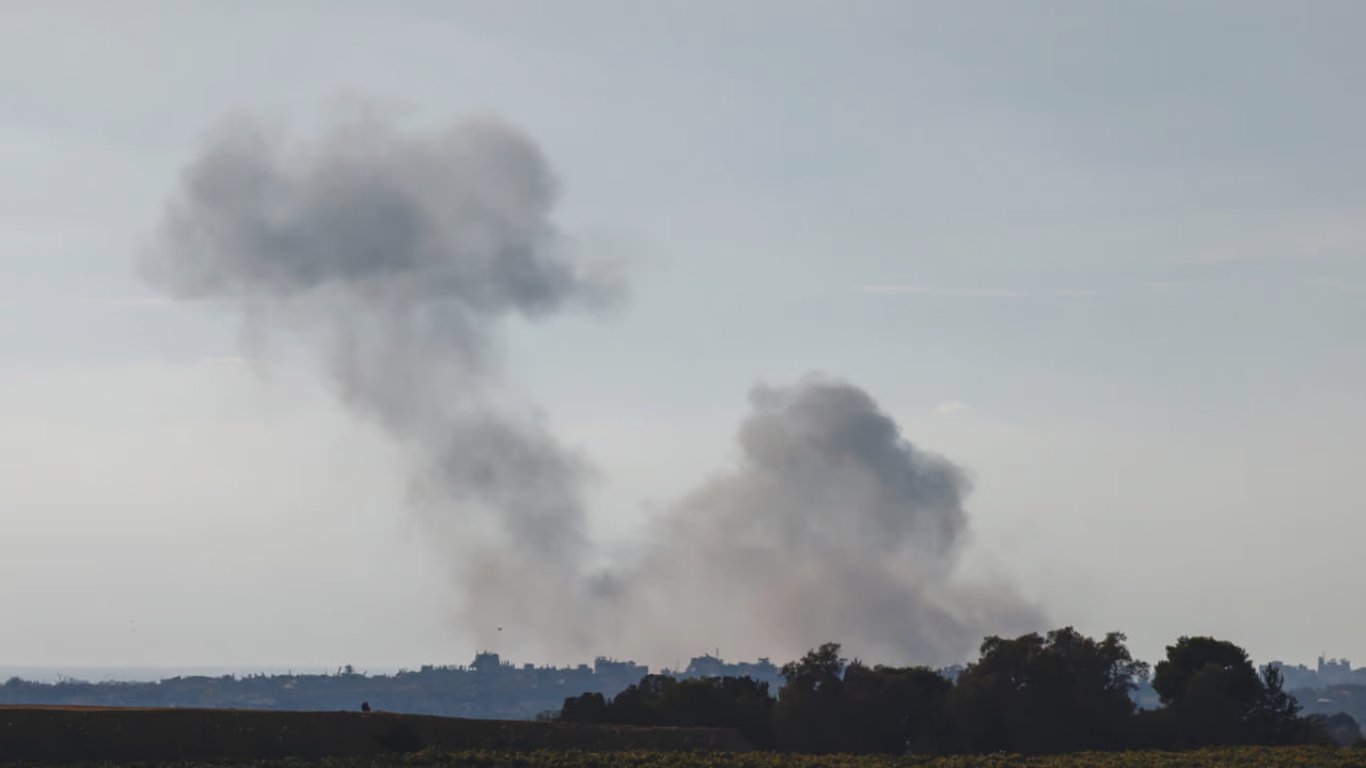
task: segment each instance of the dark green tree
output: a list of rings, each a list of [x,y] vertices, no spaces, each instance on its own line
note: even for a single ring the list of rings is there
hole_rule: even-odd
[[[1152,684],[1164,705],[1177,707],[1188,701],[1190,696],[1204,694],[1192,692],[1192,681],[1203,673],[1206,677],[1206,686],[1215,672],[1220,672],[1228,695],[1249,705],[1256,696],[1260,686],[1255,670],[1245,650],[1230,642],[1208,637],[1189,637],[1183,636],[1173,645],[1166,647],[1166,658],[1155,666]]]
[[[1284,679],[1279,669],[1273,666],[1267,666],[1261,675],[1261,690],[1248,716],[1247,725],[1256,742],[1267,744],[1288,744],[1307,743],[1322,739],[1324,735],[1313,721],[1300,716],[1301,707],[1294,697],[1283,689]]]
[[[1333,715],[1316,714],[1306,718],[1307,726],[1311,731],[1315,741],[1340,747],[1366,747],[1366,739],[1358,722],[1348,713],[1340,712]]]
[[[685,680],[680,682],[677,691],[677,722],[681,725],[728,727],[736,728],[755,747],[768,747],[772,745],[771,727],[774,702],[766,682],[759,682],[747,677],[724,677]]]
[[[1302,742],[1310,738],[1310,725],[1298,717],[1299,705],[1283,690],[1280,672],[1271,666],[1259,677],[1245,650],[1230,642],[1209,637],[1183,637],[1167,648],[1166,658],[1157,664],[1152,683],[1166,709],[1156,716],[1161,719],[1169,746],[1184,747],[1220,744],[1258,743],[1265,744]]]
[[[566,697],[557,719],[569,722],[596,723],[608,722],[608,707],[607,702],[601,693],[591,692],[574,697]]]
[[[1134,660],[1126,646],[1124,634],[1111,633],[1101,640],[1090,639],[1069,627],[1049,632],[1046,636],[1031,634],[1012,639],[989,637],[983,642],[980,660],[967,666],[948,697],[947,712],[959,749],[977,752],[1001,750],[1034,753],[1120,748],[1130,740],[1134,709],[1130,694],[1147,670],[1146,664]]]
[[[855,661],[846,667],[840,693],[840,750],[846,752],[935,753],[945,746],[943,706],[953,683],[933,670],[922,667],[897,668],[880,666],[870,668]]]
[[[743,677],[708,678],[680,680],[661,675],[647,675],[641,681],[626,688],[609,701],[596,692],[566,699],[558,719],[570,722],[608,723],[647,726],[704,727],[725,727],[738,729],[754,746],[767,747],[772,743],[770,732],[774,702],[766,683]]]
[[[663,675],[646,675],[640,682],[627,687],[614,697],[609,705],[610,721],[614,723],[646,726],[661,725],[681,725],[674,701],[679,683],[676,679]]]
[[[840,656],[840,644],[827,643],[807,653],[799,660],[785,664],[782,669],[785,681],[779,692],[778,701],[774,711],[774,732],[779,744],[785,749],[803,752],[831,752],[840,749],[840,698],[846,660]]]

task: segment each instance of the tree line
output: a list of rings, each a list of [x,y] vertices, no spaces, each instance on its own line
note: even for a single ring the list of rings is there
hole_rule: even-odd
[[[774,698],[767,683],[735,677],[681,680],[650,674],[610,699],[594,692],[566,699],[558,717],[564,721],[649,726],[712,726],[736,728],[757,747],[811,753],[979,753],[986,752],[1049,753],[1150,748],[1183,749],[1220,745],[1329,743],[1334,724],[1319,716],[1301,717],[1299,704],[1283,688],[1279,671],[1271,666],[1259,675],[1243,648],[1227,641],[1206,637],[1183,637],[1166,649],[1166,657],[1153,667],[1132,657],[1120,632],[1096,640],[1069,628],[1014,638],[987,637],[978,660],[965,666],[954,680],[930,668],[874,666],[842,658],[840,645],[828,642],[781,668],[785,681]],[[1149,679],[1163,706],[1141,711],[1130,696],[1140,683]]]

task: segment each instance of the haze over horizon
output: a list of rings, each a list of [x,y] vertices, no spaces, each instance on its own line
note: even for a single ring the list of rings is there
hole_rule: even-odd
[[[299,3],[282,10],[150,2],[119,7],[13,3],[0,31],[0,299],[0,612],[14,628],[0,643],[2,666],[394,667],[466,662],[478,647],[549,664],[609,655],[665,666],[718,647],[727,658],[786,657],[827,639],[871,660],[939,664],[968,658],[981,635],[1065,626],[1126,632],[1137,657],[1153,660],[1179,635],[1212,634],[1244,645],[1258,661],[1366,656],[1359,437],[1366,426],[1366,199],[1359,147],[1366,111],[1350,94],[1366,69],[1358,34],[1366,9],[1354,3],[1038,4],[796,3],[518,6],[490,3]]]

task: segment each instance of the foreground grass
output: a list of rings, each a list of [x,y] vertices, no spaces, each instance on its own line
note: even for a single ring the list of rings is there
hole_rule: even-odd
[[[903,768],[1366,768],[1366,749],[1287,747],[1272,748],[1244,747],[1178,752],[1139,751],[1127,752],[1101,752],[1046,756],[987,755],[932,757],[907,757],[840,755],[784,755],[754,752],[744,753],[668,752],[637,751],[625,752],[539,751],[526,752],[479,750],[447,752],[431,751],[382,757],[249,761],[121,764],[121,768],[202,768],[249,765],[253,768]]]

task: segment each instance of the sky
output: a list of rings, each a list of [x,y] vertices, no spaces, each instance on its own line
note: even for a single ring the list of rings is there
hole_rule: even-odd
[[[1365,6],[1354,2],[858,2],[298,3],[10,2],[0,12],[0,608],[0,663],[9,666],[399,666],[468,662],[483,637],[457,609],[450,559],[413,505],[404,454],[382,426],[351,411],[295,339],[261,345],[230,307],[185,303],[151,289],[137,271],[186,167],[217,129],[245,116],[297,136],[360,109],[417,131],[466,119],[497,119],[534,139],[560,182],[554,220],[576,248],[621,265],[626,298],[604,311],[506,323],[498,342],[505,382],[594,468],[585,509],[602,560],[632,549],[660,512],[737,461],[736,433],[755,385],[786,386],[813,371],[858,384],[895,420],[907,441],[952,460],[970,477],[963,577],[1007,584],[1051,625],[1126,632],[1136,655],[1154,661],[1179,635],[1210,634],[1240,642],[1258,660],[1311,661],[1319,652],[1366,660],[1366,521],[1360,438],[1366,431],[1366,110],[1355,94],[1366,75]],[[505,653],[536,648],[508,626]],[[662,664],[649,647],[604,649]]]

